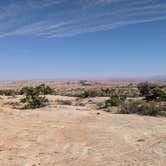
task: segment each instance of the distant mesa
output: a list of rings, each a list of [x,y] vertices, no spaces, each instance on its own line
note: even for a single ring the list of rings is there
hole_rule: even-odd
[[[79,82],[81,86],[92,86],[92,85],[89,81],[85,80],[80,80]]]
[[[163,82],[166,82],[166,75],[157,75],[159,76],[154,76],[150,79]]]

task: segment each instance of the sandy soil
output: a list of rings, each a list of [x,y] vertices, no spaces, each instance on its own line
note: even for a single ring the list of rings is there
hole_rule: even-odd
[[[123,115],[111,114],[103,112],[82,110],[75,107],[57,107],[49,106],[43,109],[24,111],[11,109],[1,104],[0,105],[0,166],[79,166],[166,166],[166,118],[154,117],[148,117],[133,115]]]

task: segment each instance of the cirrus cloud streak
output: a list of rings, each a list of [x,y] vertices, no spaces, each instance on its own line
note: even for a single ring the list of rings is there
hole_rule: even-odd
[[[0,1],[0,37],[13,36],[40,36],[52,38],[74,36],[80,34],[99,31],[115,29],[116,28],[132,24],[136,24],[155,21],[162,20],[166,20],[166,0],[138,0],[140,1],[132,0],[39,0],[21,0],[23,1],[15,0],[14,2],[11,0],[7,0],[4,2]]]

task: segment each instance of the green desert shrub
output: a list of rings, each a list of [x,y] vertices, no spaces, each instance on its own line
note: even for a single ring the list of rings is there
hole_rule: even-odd
[[[116,95],[114,97],[113,95],[110,99],[110,102],[111,106],[118,106],[122,104],[126,99],[126,96]]]
[[[18,109],[20,107],[20,103],[18,102],[7,102],[6,104],[10,105],[11,106],[13,107],[11,108]]]
[[[122,104],[126,99],[126,96],[114,95],[116,96],[111,96],[110,99],[109,99],[102,103],[98,103],[97,105],[98,109],[104,109],[114,106],[118,106]]]
[[[125,95],[129,97],[137,97],[139,96],[139,92],[138,88],[132,87],[133,88],[125,87],[110,88],[102,87],[95,87],[97,88],[90,87],[92,88],[86,87],[88,88],[61,88],[54,90],[54,94],[55,93],[58,95],[67,96],[83,98],[96,97],[107,97],[114,96],[118,94],[119,95]]]
[[[143,83],[138,84],[138,86],[137,86],[140,92],[141,96],[145,96],[145,97],[150,95],[152,89],[153,89],[157,87],[157,85],[147,82],[143,82]]]
[[[46,95],[50,94],[50,95],[54,93],[54,89],[53,89],[50,87],[44,84],[42,84],[36,87],[36,88],[40,93],[42,95]]]
[[[5,90],[0,90],[0,95],[7,96],[14,96],[19,94],[20,93],[16,90],[9,89]]]
[[[26,105],[22,108],[25,109],[34,109],[43,107],[47,105],[48,103],[48,99],[45,97],[40,96],[40,91],[36,88],[30,87],[26,87],[22,89],[24,93],[25,97],[26,98],[21,99],[21,102],[25,104]]]
[[[60,105],[72,105],[72,102],[69,100],[57,100],[57,103]]]
[[[86,98],[90,97],[94,97],[99,96],[99,93],[97,89],[87,89],[85,90],[81,93],[79,97]]]
[[[163,115],[166,113],[163,110],[162,106],[158,103],[151,101],[152,102],[139,101],[136,101],[132,102],[127,102],[123,104],[122,105],[120,110],[119,113],[126,114],[132,114],[147,115],[152,116]]]
[[[151,94],[145,98],[148,100],[162,101],[166,101],[166,94],[163,90],[158,87],[155,88],[151,90]]]
[[[157,86],[157,85],[146,82],[144,83],[140,83],[138,86],[138,88],[142,97],[143,95],[147,101],[166,101],[166,92],[163,92],[165,91],[160,88],[162,87]]]
[[[34,90],[32,91],[37,91],[35,92],[41,95],[55,94],[54,93],[54,89],[53,89],[48,86],[44,84],[42,84],[36,87],[23,87],[20,91],[20,95],[22,95],[26,93],[27,93],[27,89],[29,91],[30,88]]]

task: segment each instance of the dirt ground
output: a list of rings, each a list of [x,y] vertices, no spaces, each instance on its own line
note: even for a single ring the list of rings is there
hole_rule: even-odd
[[[104,112],[100,112],[96,110],[82,109],[80,107],[66,106],[61,106],[57,107],[53,105],[37,110],[29,110],[25,111],[12,109],[5,105],[4,104],[4,98],[0,105],[0,166],[79,166],[166,166],[166,118],[156,117],[149,117],[134,115],[125,115],[111,114]]]

